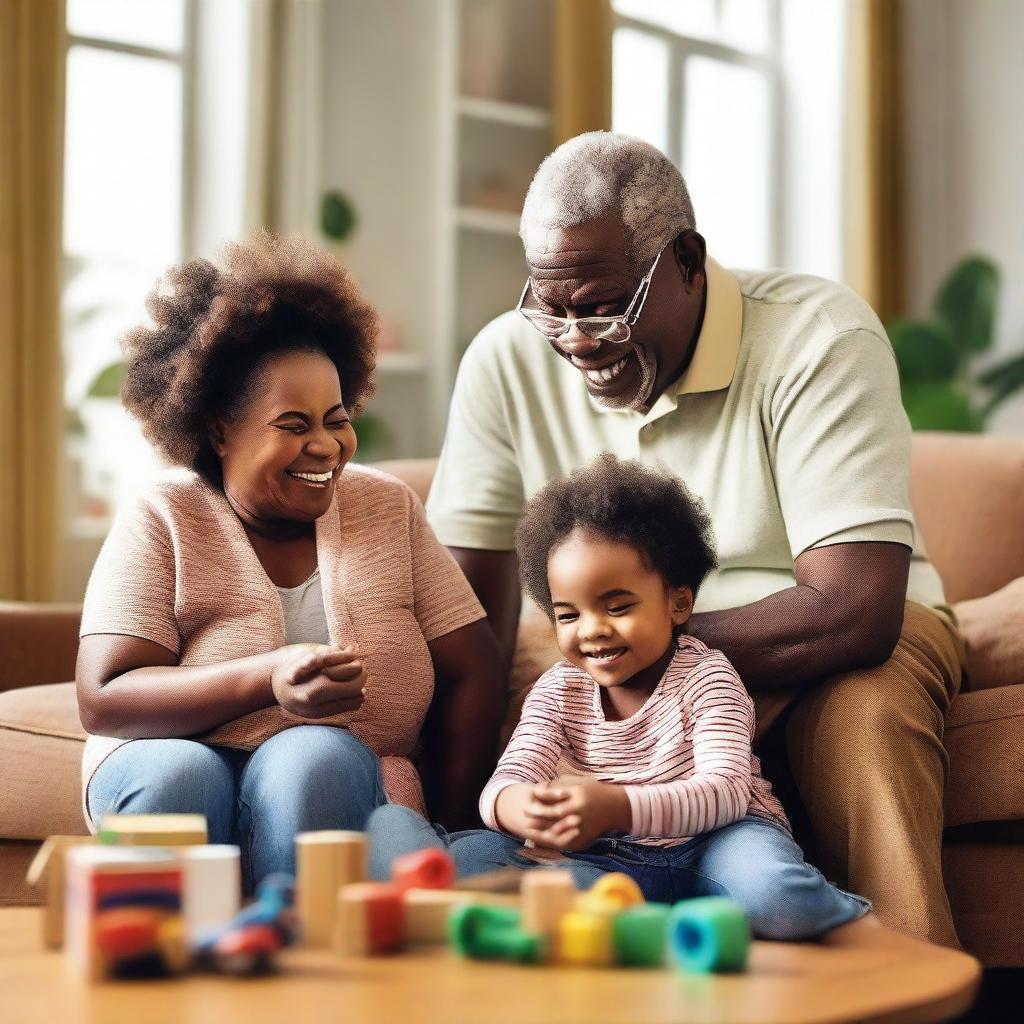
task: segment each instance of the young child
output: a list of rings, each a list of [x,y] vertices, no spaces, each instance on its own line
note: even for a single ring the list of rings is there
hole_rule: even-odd
[[[649,900],[667,902],[698,896],[729,895],[743,906],[758,937],[795,940],[814,937],[869,913],[870,903],[833,886],[805,860],[752,750],[754,706],[727,657],[684,633],[698,588],[715,563],[708,516],[677,479],[604,454],[588,467],[543,488],[526,506],[516,537],[521,575],[527,593],[552,617],[563,660],[542,676],[527,696],[520,721],[480,801],[481,816],[493,832],[461,833],[448,838],[432,831],[423,845],[448,844],[462,874],[506,864],[534,867],[537,860],[553,860],[571,869],[582,888],[610,870],[632,875]],[[375,836],[392,810],[375,811]]]

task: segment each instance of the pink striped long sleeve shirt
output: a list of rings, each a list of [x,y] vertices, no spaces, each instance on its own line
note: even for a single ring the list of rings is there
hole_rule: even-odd
[[[520,721],[480,801],[481,815],[490,828],[499,829],[494,810],[499,792],[511,784],[547,782],[560,774],[577,774],[625,787],[633,819],[628,839],[654,845],[673,845],[738,820],[748,813],[772,819],[789,829],[785,813],[760,771],[760,764],[751,747],[754,730],[754,705],[728,658],[685,634],[662,679],[641,709],[625,720],[609,721],[604,717],[599,686],[583,670],[562,661],[539,678],[526,699]]]

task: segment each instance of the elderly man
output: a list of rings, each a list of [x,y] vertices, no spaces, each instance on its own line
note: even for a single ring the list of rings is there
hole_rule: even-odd
[[[520,610],[513,535],[524,500],[551,478],[565,475],[605,450],[677,473],[706,504],[716,532],[720,568],[702,588],[689,632],[730,657],[756,699],[761,740],[779,750],[813,831],[812,856],[831,880],[871,899],[883,924],[947,945],[958,944],[941,876],[942,799],[947,763],[942,741],[944,714],[961,681],[963,643],[942,605],[941,583],[917,546],[908,492],[910,437],[891,346],[867,304],[841,285],[784,271],[727,271],[707,255],[684,181],[667,157],[642,141],[610,133],[590,133],[566,142],[542,163],[527,194],[520,227],[530,274],[517,308],[484,327],[463,359],[452,403],[447,438],[427,509],[436,532],[455,554],[510,655]]]

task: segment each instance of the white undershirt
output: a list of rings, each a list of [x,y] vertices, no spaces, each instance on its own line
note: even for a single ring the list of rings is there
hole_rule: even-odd
[[[308,580],[296,587],[289,588],[277,587],[284,615],[286,644],[309,643],[329,644],[330,640],[319,570],[317,567]]]

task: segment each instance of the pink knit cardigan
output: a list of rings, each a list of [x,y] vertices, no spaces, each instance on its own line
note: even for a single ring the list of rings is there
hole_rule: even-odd
[[[347,727],[381,757],[383,779],[389,799],[423,811],[420,780],[410,758],[416,753],[420,730],[433,695],[434,675],[427,643],[483,617],[484,612],[453,558],[434,536],[418,498],[405,484],[377,470],[349,465],[338,482],[334,502],[316,524],[317,555],[331,640],[358,645],[368,672],[368,697],[359,710],[316,722]],[[181,665],[202,665],[269,652],[285,644],[283,612],[279,596],[222,493],[191,472],[171,470],[118,517],[94,567],[85,596],[81,634],[123,634],[152,640],[177,654]],[[275,705],[231,721],[198,738],[204,742],[251,750],[276,733],[306,722]],[[83,791],[101,761],[126,740],[90,735],[83,757]]]

